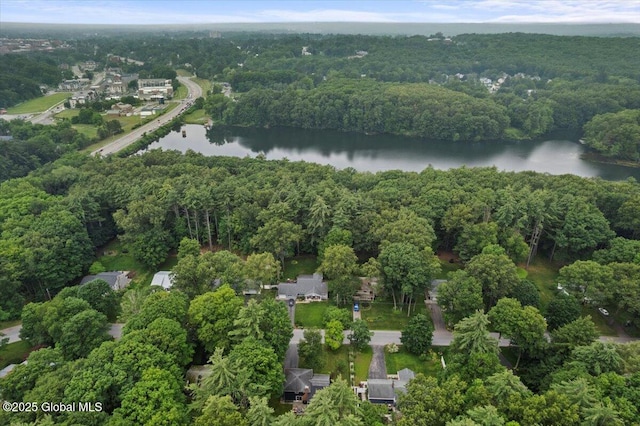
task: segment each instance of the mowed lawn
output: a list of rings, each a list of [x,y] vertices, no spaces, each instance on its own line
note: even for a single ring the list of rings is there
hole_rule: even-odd
[[[201,109],[197,110],[192,113],[185,115],[185,123],[188,124],[204,124],[208,122],[209,118],[206,114],[205,110],[204,109]]]
[[[355,358],[354,366],[355,366],[355,385],[362,381],[366,381],[368,377],[369,366],[370,366],[373,354],[372,348],[369,346],[361,352],[357,352]]]
[[[401,345],[400,350],[396,353],[389,353],[385,351],[385,363],[387,370],[387,374],[394,374],[398,371],[407,368],[411,369],[416,374],[421,373],[427,376],[436,376],[442,369],[439,357],[435,354],[428,356],[424,360],[417,356],[406,351]]]
[[[323,350],[324,354],[324,367],[320,369],[319,373],[330,374],[332,379],[334,379],[339,376],[348,381],[349,379],[349,345],[342,345],[338,350],[334,351],[325,346]]]
[[[530,265],[527,271],[527,279],[533,282],[539,290],[542,308],[543,311],[548,304],[555,296],[559,267],[546,259],[539,256],[538,255]],[[525,265],[519,265],[523,267]]]
[[[72,94],[69,92],[60,92],[27,101],[10,108],[7,111],[8,114],[21,114],[43,112],[65,100]]]
[[[300,275],[309,275],[314,273],[318,268],[319,264],[316,256],[307,255],[309,256],[299,256],[285,260],[285,264],[283,274],[283,280],[292,279],[296,279]]]
[[[97,260],[104,266],[107,271],[134,271],[135,273],[132,284],[134,286],[149,286],[156,271],[150,269],[140,262],[136,260],[133,256],[118,239],[115,239],[102,249],[103,253]],[[176,256],[169,256],[164,263],[159,266],[157,270],[171,270],[177,262]]]
[[[323,318],[325,312],[329,306],[329,302],[312,302],[310,303],[297,303],[295,309],[295,322],[296,326],[306,328],[314,327],[319,329],[323,328]]]
[[[0,350],[0,370],[10,364],[20,364],[28,354],[31,348],[31,346],[28,342],[24,341],[20,341],[8,344]]]
[[[394,308],[393,300],[389,299],[383,299],[379,298],[369,305],[364,304],[361,308],[362,319],[366,321],[371,330],[401,330],[405,328],[411,318],[407,316],[407,308],[403,306],[402,310]],[[423,296],[420,296],[415,304],[415,312],[413,302],[411,309],[411,316],[419,313],[429,315],[426,310]],[[401,308],[400,303],[397,308]]]

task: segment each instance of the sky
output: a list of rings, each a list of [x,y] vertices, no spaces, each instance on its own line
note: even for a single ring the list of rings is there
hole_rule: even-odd
[[[83,0],[0,0],[0,22],[64,23],[85,24],[172,24],[308,22],[379,22],[400,23],[404,22],[453,23],[539,23],[640,23],[640,0],[416,0],[378,1],[366,0],[344,1],[307,1],[301,0],[279,1],[253,1],[245,0],[227,1],[205,0],[109,0],[105,1]]]

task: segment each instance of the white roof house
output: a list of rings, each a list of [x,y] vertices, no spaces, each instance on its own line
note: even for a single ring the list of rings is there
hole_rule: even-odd
[[[171,271],[159,271],[154,275],[151,284],[153,287],[154,285],[163,287],[165,290],[169,290],[173,284],[173,280],[171,276]]]

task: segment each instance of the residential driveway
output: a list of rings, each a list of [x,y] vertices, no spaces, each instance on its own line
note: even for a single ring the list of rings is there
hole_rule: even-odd
[[[357,311],[353,310],[353,321],[360,320],[361,318],[361,311]]]
[[[12,343],[21,340],[19,334],[21,329],[21,325],[17,325],[12,327],[1,330],[0,331],[0,332],[4,334],[6,336],[0,336],[0,339],[3,339],[7,337],[9,338],[8,343]]]
[[[426,306],[430,310],[431,314],[432,321],[434,325],[434,331],[447,331],[446,326],[444,321],[442,312],[440,306],[434,304],[430,304]]]
[[[288,301],[287,303],[288,311],[292,326],[295,328],[295,302],[291,305]]]
[[[290,344],[285,356],[284,364],[284,368],[298,368],[299,359],[298,354],[298,348],[297,344]]]
[[[117,340],[121,338],[122,336],[122,331],[124,324],[120,323],[113,323],[111,324],[110,325],[110,329],[108,330],[108,334]]]
[[[368,379],[387,379],[387,374],[385,362],[385,357],[384,346],[379,346],[375,345],[377,346],[372,346],[373,354],[370,366],[369,365]]]

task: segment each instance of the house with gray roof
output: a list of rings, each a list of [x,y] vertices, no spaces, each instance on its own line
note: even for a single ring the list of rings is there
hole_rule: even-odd
[[[285,300],[302,298],[307,301],[320,301],[328,299],[328,285],[323,279],[323,275],[318,273],[311,275],[300,275],[294,283],[282,283],[278,284],[278,294],[277,298],[281,300]]]
[[[128,286],[128,285],[132,280],[128,277],[129,271],[110,271],[108,272],[102,272],[95,275],[89,275],[82,278],[80,285],[84,285],[92,281],[99,279],[106,281],[114,291],[123,289]]]
[[[371,403],[382,404],[395,405],[399,394],[408,392],[407,391],[406,387],[409,381],[415,377],[415,374],[411,369],[405,368],[397,372],[395,376],[391,375],[386,379],[368,379],[367,384],[367,395],[368,399]]]
[[[283,398],[285,402],[291,402],[300,401],[304,403],[308,403],[318,390],[322,389],[330,385],[330,376],[327,374],[314,374],[313,369],[291,368],[285,368],[285,381]]]
[[[380,404],[388,404],[395,405],[396,401],[396,393],[395,393],[393,380],[389,379],[369,379],[367,382],[367,387],[368,399],[371,403]]]

